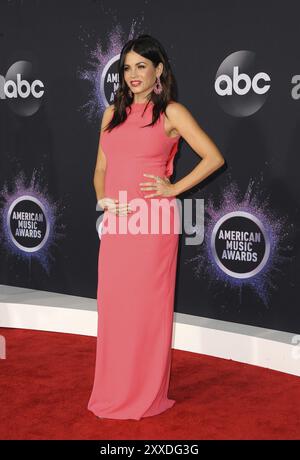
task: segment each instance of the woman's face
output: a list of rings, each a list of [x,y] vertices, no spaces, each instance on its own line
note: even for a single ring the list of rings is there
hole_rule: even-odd
[[[125,56],[124,69],[124,78],[127,85],[134,95],[134,99],[141,101],[152,91],[156,82],[156,77],[161,75],[162,67],[162,63],[159,63],[156,69],[152,62],[152,61],[140,55],[133,51],[129,51]]]

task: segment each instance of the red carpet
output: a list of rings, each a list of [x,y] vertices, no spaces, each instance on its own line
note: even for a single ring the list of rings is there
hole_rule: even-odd
[[[128,440],[149,439],[177,440],[192,439],[300,439],[300,406],[299,402],[300,377],[226,360],[172,349],[172,369],[169,396],[177,401],[173,408],[157,416],[145,418],[139,421],[131,420],[98,420],[86,407],[92,387],[95,361],[96,338],[69,334],[6,328],[0,328],[0,334],[6,338],[6,359],[0,361],[1,370],[0,385],[1,410],[0,440],[15,439],[124,439]]]

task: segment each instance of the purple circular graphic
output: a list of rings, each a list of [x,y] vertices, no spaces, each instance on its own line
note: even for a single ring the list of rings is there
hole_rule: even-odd
[[[7,216],[7,225],[12,242],[20,249],[26,252],[34,252],[40,250],[45,244],[49,235],[49,225],[48,223],[45,209],[42,203],[37,198],[27,195],[29,196],[21,196],[12,202],[9,208]]]
[[[211,247],[215,261],[222,270],[229,275],[236,278],[248,278],[253,276],[260,272],[267,262],[270,252],[270,244],[268,236],[263,225],[258,218],[244,211],[235,211],[223,216],[214,226],[211,237]]]

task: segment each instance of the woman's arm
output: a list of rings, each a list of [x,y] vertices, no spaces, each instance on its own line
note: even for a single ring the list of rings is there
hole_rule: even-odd
[[[106,159],[105,154],[100,146],[102,133],[104,129],[108,123],[112,115],[113,105],[109,105],[105,110],[103,114],[99,139],[98,151],[93,181],[97,199],[97,202],[105,197],[105,179],[106,163]]]
[[[97,203],[103,210],[107,210],[115,214],[120,215],[125,214],[132,211],[127,203],[119,203],[117,199],[106,196],[105,191],[105,177],[107,162],[105,154],[101,147],[101,139],[102,133],[112,117],[114,108],[114,105],[109,105],[105,110],[103,114],[99,139],[98,151],[94,175],[93,182],[96,194],[97,199]]]
[[[196,167],[188,174],[177,182],[172,184],[175,192],[174,195],[177,195],[191,188],[202,181],[225,163],[225,161],[221,153],[217,147],[207,134],[203,130],[191,114],[181,103],[175,102],[167,106],[166,113],[169,120],[173,127],[185,140],[190,146],[202,159]]]

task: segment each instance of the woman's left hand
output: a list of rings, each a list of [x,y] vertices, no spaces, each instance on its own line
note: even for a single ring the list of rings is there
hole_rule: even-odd
[[[158,196],[174,196],[176,195],[175,184],[172,184],[168,178],[166,176],[162,177],[151,174],[146,174],[146,173],[142,175],[155,179],[151,182],[143,182],[138,185],[142,185],[145,187],[140,187],[141,190],[154,190],[157,192],[152,194],[144,196],[144,198],[148,198]]]

